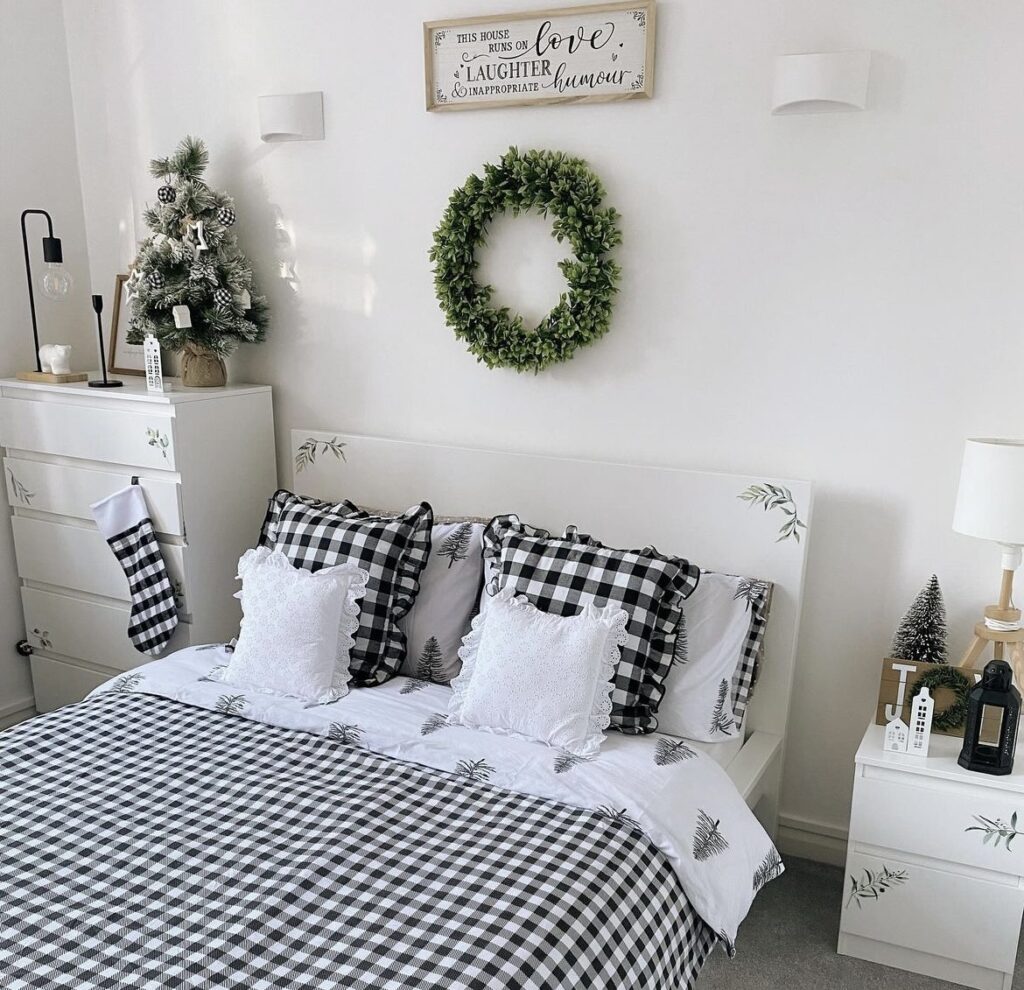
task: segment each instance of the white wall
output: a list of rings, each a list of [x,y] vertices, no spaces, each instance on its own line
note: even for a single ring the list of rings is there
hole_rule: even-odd
[[[953,650],[963,649],[974,614],[995,592],[997,554],[949,531],[962,441],[967,434],[1020,433],[1024,428],[1013,373],[1023,357],[1021,263],[1024,256],[1019,95],[1024,88],[1024,7],[1015,0],[860,0],[776,0],[661,0],[655,99],[624,104],[429,114],[423,110],[422,19],[537,6],[536,0],[399,2],[186,2],[173,5],[174,31],[167,4],[72,0],[65,5],[90,254],[94,275],[108,281],[131,259],[140,208],[156,191],[145,164],[190,131],[206,137],[214,159],[209,178],[237,196],[242,241],[257,263],[276,315],[270,341],[235,358],[232,374],[274,384],[283,479],[286,431],[296,426],[813,479],[819,484],[784,801],[789,819],[842,827],[848,814],[852,752],[873,710],[880,662],[901,612],[934,569],[949,596]],[[426,255],[450,189],[512,143],[579,153],[600,173],[624,219],[623,284],[611,335],[567,364],[535,377],[485,369],[466,354],[439,317]],[[774,54],[846,48],[877,51],[869,113],[774,118],[767,112]],[[325,91],[327,142],[266,147],[257,141],[256,95],[310,89]],[[295,262],[296,292],[277,276],[281,260]]]
[[[41,342],[71,342],[75,369],[95,366],[85,235],[76,153],[63,17],[60,0],[0,0],[0,378],[35,367],[19,218],[25,208],[47,209],[53,217],[55,234],[62,239],[65,263],[75,280],[75,293],[59,305],[42,295],[40,284],[43,269],[41,239],[46,233],[45,218],[29,217],[29,240],[36,279],[36,306]],[[33,704],[27,661],[17,655],[14,645],[24,632],[6,497],[6,484],[0,488],[0,725],[12,713]]]

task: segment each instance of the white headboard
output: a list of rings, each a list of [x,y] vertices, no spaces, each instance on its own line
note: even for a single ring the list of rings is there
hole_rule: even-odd
[[[747,732],[760,730],[783,738],[786,732],[811,514],[811,484],[804,482],[471,449],[320,431],[294,430],[291,435],[294,491],[330,500],[346,498],[365,506],[399,509],[426,499],[438,515],[490,516],[513,511],[530,523],[559,533],[570,522],[611,546],[630,547],[653,544],[662,551],[683,556],[705,568],[771,580],[775,586],[762,670],[746,723]],[[773,504],[746,501],[739,497],[752,486],[761,486]],[[779,540],[781,527],[788,522],[796,533]],[[778,497],[772,496],[766,485],[778,488]],[[801,525],[792,526],[793,512]]]

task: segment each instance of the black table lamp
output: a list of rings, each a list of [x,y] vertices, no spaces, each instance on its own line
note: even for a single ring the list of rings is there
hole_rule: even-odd
[[[25,380],[66,381],[80,381],[86,378],[85,374],[52,375],[43,372],[39,351],[40,347],[31,263],[26,220],[31,215],[43,216],[47,222],[47,236],[42,238],[43,258],[46,265],[46,271],[42,280],[42,290],[47,297],[57,300],[63,299],[70,291],[74,280],[64,267],[61,240],[54,236],[52,219],[46,210],[26,209],[21,214],[21,227],[31,318],[36,372],[19,372],[18,377]]]
[[[100,388],[121,387],[124,383],[120,380],[108,379],[107,375],[101,316],[103,305],[102,295],[92,294],[92,306],[96,315],[100,357],[100,364],[103,378],[98,380],[92,380],[88,382],[89,387]]]

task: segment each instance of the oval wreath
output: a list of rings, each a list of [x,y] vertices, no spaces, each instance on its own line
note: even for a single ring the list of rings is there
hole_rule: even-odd
[[[490,368],[507,367],[534,373],[572,356],[574,350],[597,339],[608,332],[613,299],[622,270],[606,254],[621,241],[617,210],[601,207],[604,191],[601,182],[582,160],[557,152],[533,150],[521,154],[513,147],[495,164],[485,164],[483,179],[473,174],[451,196],[430,250],[436,292],[447,322],[475,356]],[[558,263],[569,286],[556,305],[532,332],[526,329],[521,316],[489,305],[494,288],[477,282],[475,248],[484,241],[489,222],[496,215],[509,210],[514,216],[531,209],[554,214],[552,234],[559,242],[567,239],[575,255]]]
[[[946,731],[958,729],[963,725],[967,715],[968,701],[971,685],[967,677],[956,667],[943,665],[926,672],[920,676],[911,689],[910,698],[915,697],[922,687],[928,687],[930,692],[943,687],[951,689],[956,697],[955,701],[940,712],[934,712],[932,724],[935,729]]]

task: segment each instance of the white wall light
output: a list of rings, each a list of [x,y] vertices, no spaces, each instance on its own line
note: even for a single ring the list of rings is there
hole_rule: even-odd
[[[863,110],[866,106],[871,57],[871,51],[846,51],[842,52],[782,55],[776,58],[772,107],[772,114],[799,114]]]
[[[324,140],[323,92],[309,92],[307,93],[259,96],[258,101],[260,136],[264,142]]]

